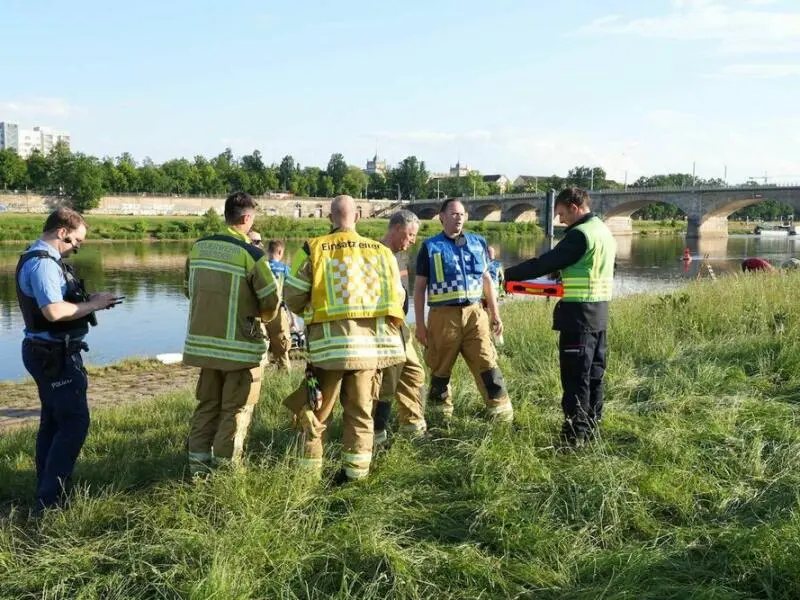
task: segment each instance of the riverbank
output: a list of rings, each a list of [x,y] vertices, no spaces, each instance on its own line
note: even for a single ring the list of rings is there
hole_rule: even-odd
[[[189,216],[175,217],[164,216],[142,217],[120,216],[88,216],[86,218],[90,228],[88,242],[171,240],[190,240],[219,231],[223,226],[221,217],[204,216],[200,217]],[[321,218],[299,218],[258,216],[254,227],[261,233],[263,238],[292,239],[305,239],[330,232],[330,220]],[[27,242],[40,236],[44,216],[1,213],[0,218],[0,242]],[[469,229],[477,233],[501,237],[522,235],[529,236],[541,236],[541,229],[534,223],[472,222]],[[373,238],[383,237],[389,219],[364,219],[359,222],[358,230],[361,234]],[[422,221],[419,235],[426,237],[437,234],[441,229],[438,221]]]
[[[70,510],[29,521],[26,503],[10,510],[9,503],[32,495],[34,430],[27,426],[0,437],[0,515],[0,597],[114,597],[455,598],[751,598],[794,599],[800,596],[800,426],[800,298],[795,294],[800,275],[728,277],[718,282],[696,282],[667,297],[636,296],[613,302],[606,412],[600,441],[574,454],[560,454],[553,448],[560,422],[556,337],[550,329],[551,303],[509,303],[502,308],[507,329],[501,363],[516,410],[514,428],[491,428],[482,421],[480,400],[462,361],[454,373],[455,420],[451,431],[413,443],[400,439],[377,458],[369,481],[331,491],[296,472],[287,456],[292,438],[280,402],[301,376],[268,374],[255,412],[247,472],[223,474],[203,486],[182,483],[184,442],[193,405],[192,392],[177,390],[131,406],[97,411],[77,472],[78,494]],[[338,454],[339,424],[332,427],[332,451]]]
[[[636,235],[685,235],[687,228],[686,220],[662,220],[658,221],[636,220],[632,220],[633,233]],[[752,222],[734,221],[728,221],[728,234],[744,234],[753,233],[756,224]]]
[[[171,392],[190,390],[197,382],[197,370],[181,365],[166,365],[154,359],[128,359],[113,365],[97,367],[89,366],[90,382],[88,393],[89,404],[92,410],[136,403],[154,398]],[[0,436],[10,429],[38,422],[40,403],[35,383],[30,379],[20,382],[0,381]]]

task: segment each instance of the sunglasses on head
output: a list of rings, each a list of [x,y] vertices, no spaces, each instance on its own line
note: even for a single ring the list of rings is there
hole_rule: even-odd
[[[263,245],[263,241],[260,239],[256,239],[258,240],[253,240],[250,242],[254,245],[260,246]]]

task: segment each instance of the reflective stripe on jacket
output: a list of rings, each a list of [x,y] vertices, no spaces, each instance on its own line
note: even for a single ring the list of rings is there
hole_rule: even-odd
[[[330,370],[356,370],[384,368],[405,361],[405,347],[400,331],[403,317],[402,304],[402,289],[396,262],[391,252],[380,243],[360,236],[351,230],[343,230],[310,241],[296,255],[285,282],[283,298],[291,311],[303,315],[306,320],[309,359],[315,367]]]
[[[465,233],[461,237],[464,241],[462,246],[441,233],[423,242],[426,247],[429,263],[429,275],[427,284],[428,302],[430,306],[467,304],[479,301],[483,294],[483,275],[488,267],[488,253],[485,239],[473,233]]]
[[[593,217],[585,222],[575,226],[573,230],[580,231],[586,239],[586,251],[579,261],[562,270],[562,281],[564,288],[563,302],[604,302],[612,299],[613,276],[616,248],[616,242],[605,224],[597,217]]]
[[[223,370],[234,370],[258,366],[266,349],[261,323],[269,322],[276,316],[279,303],[278,284],[262,251],[250,245],[246,236],[229,227],[224,233],[200,239],[192,247],[186,264],[185,283],[186,294],[190,301],[188,328],[184,349],[184,363],[193,366]]]

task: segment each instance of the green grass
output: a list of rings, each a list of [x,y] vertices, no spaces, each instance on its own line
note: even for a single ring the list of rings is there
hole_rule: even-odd
[[[175,217],[160,216],[148,217],[118,216],[99,216],[87,215],[87,221],[90,227],[88,241],[131,240],[171,240],[194,239],[215,231],[214,225],[205,218],[189,216]],[[266,238],[291,239],[304,239],[329,233],[331,222],[327,219],[260,216],[256,219],[255,228]],[[24,215],[4,213],[0,215],[0,241],[27,241],[39,237],[44,219],[44,215]],[[509,223],[475,222],[468,225],[471,231],[495,236],[540,235],[542,230],[534,223]],[[359,232],[368,237],[378,238],[384,235],[388,223],[388,219],[363,219],[358,226]],[[420,235],[426,237],[437,234],[441,229],[439,221],[422,221]],[[215,225],[221,227],[221,218]]]
[[[483,423],[478,395],[461,362],[455,372],[456,418],[452,431],[415,444],[401,439],[377,459],[368,481],[332,491],[294,471],[290,457],[292,437],[279,400],[294,387],[292,377],[267,375],[249,444],[247,472],[223,474],[204,486],[183,483],[183,442],[193,404],[190,394],[176,394],[122,409],[98,411],[78,469],[81,493],[71,509],[29,521],[27,499],[32,495],[34,430],[26,429],[0,437],[0,499],[8,516],[0,527],[0,598],[346,598],[795,599],[800,597],[800,412],[800,275],[743,277],[694,284],[670,296],[629,297],[613,303],[607,388],[608,407],[599,442],[574,454],[558,454],[553,446],[561,420],[555,334],[549,328],[552,303],[510,301],[503,309],[507,331],[501,363],[516,409],[515,427],[494,429]]]

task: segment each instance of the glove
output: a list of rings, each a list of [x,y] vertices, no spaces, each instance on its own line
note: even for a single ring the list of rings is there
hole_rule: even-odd
[[[318,437],[318,433],[322,427],[320,422],[311,410],[308,409],[304,409],[296,415],[296,426],[304,431],[309,437],[314,438]]]

